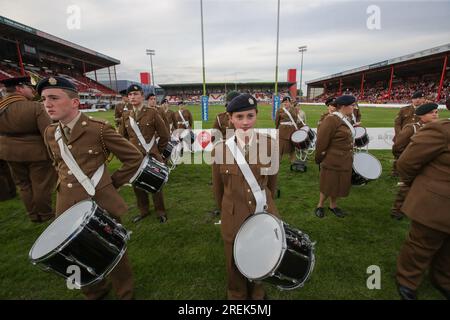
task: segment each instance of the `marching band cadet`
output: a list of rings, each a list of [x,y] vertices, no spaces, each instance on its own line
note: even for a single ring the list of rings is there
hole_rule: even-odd
[[[52,122],[41,104],[31,100],[35,97],[35,92],[30,82],[30,77],[22,77],[20,78],[6,79],[2,81],[6,88],[8,94],[0,102],[0,159],[7,161],[16,184],[19,188],[20,195],[26,209],[28,216],[32,222],[43,222],[54,218],[51,195],[56,182],[56,174],[44,144],[43,136],[46,128]]]
[[[336,110],[331,115],[324,118],[318,131],[315,154],[315,162],[320,165],[320,198],[315,213],[317,217],[322,218],[326,215],[323,207],[326,199],[330,196],[330,206],[327,208],[334,213],[337,217],[344,217],[346,213],[337,207],[337,198],[348,196],[351,186],[351,182],[353,158],[353,141],[355,132],[353,127],[348,120],[346,116],[351,115],[356,99],[354,96],[344,95],[337,98],[334,103]]]
[[[234,128],[229,118],[229,114],[225,111],[226,112],[219,113],[216,117],[215,121],[213,125],[213,128],[221,132],[221,136],[222,140],[227,138],[226,134],[228,129],[234,129]],[[240,94],[236,91],[232,91],[227,94],[226,98],[225,109],[226,109],[229,102],[234,98]],[[215,138],[215,137],[213,134],[212,139],[213,143]]]
[[[71,82],[64,78],[55,76],[41,80],[37,86],[37,91],[42,97],[45,108],[51,119],[59,122],[49,125],[45,131],[45,143],[57,169],[58,179],[56,198],[56,215],[58,216],[77,203],[90,197],[113,217],[120,222],[120,217],[127,212],[127,205],[116,189],[128,182],[138,169],[142,160],[142,156],[136,148],[117,133],[113,127],[106,122],[88,117],[79,111],[80,103],[77,90]],[[117,297],[121,299],[133,299],[133,276],[126,252],[117,265],[110,274],[111,281]],[[105,279],[89,287],[83,287],[82,291],[87,299],[103,299],[111,289],[110,285]],[[122,163],[122,167],[110,175],[104,164],[112,152]],[[83,179],[83,176],[92,177],[91,179]],[[69,161],[71,155],[75,161]]]
[[[397,262],[397,270],[396,279],[399,293],[402,299],[417,299],[417,289],[420,285],[426,270],[429,269],[429,277],[431,284],[450,300],[450,163],[450,151],[449,147],[450,135],[450,118],[431,122],[425,125],[412,137],[411,141],[398,160],[398,170],[403,183],[412,186],[401,209],[411,220],[409,233],[400,251]]]
[[[394,121],[394,126],[395,134],[393,140],[394,144],[397,135],[398,135],[406,124],[419,122],[419,119],[415,115],[415,109],[426,102],[425,94],[421,91],[416,91],[412,97],[412,104],[401,108],[398,113]],[[396,164],[397,158],[394,156],[393,166],[391,174],[393,176],[398,176],[396,168]]]
[[[116,105],[115,110],[115,120],[116,128],[118,128],[120,127],[122,115],[124,111],[129,111],[127,110],[131,109],[131,105],[129,103],[128,98],[126,92],[126,90],[121,90],[120,93],[122,97],[122,102]]]
[[[122,116],[122,123],[119,132],[136,147],[144,156],[148,154],[160,162],[164,162],[161,155],[167,145],[169,138],[169,131],[164,121],[160,116],[155,108],[150,108],[144,105],[144,94],[142,88],[138,85],[131,85],[127,90],[128,96],[132,109],[126,112]],[[138,222],[149,215],[149,197],[148,193],[138,188],[133,187],[140,213],[141,214],[133,218],[133,222]],[[166,223],[167,217],[164,203],[163,190],[152,195],[156,213],[158,215],[160,223]],[[158,142],[155,141],[158,136],[159,138]]]
[[[398,159],[410,142],[413,135],[422,127],[427,123],[438,119],[438,105],[434,103],[427,103],[416,108],[415,115],[418,116],[420,120],[418,122],[405,125],[396,138],[392,150],[394,156]],[[398,184],[399,189],[396,196],[391,212],[391,217],[400,220],[404,217],[403,213],[401,211],[401,207],[410,188],[403,181],[399,181]]]
[[[298,113],[298,109],[291,105],[291,97],[285,96],[282,101],[282,106],[277,110],[275,122],[275,126],[278,130],[279,138],[279,151],[280,153],[279,158],[280,163],[284,154],[289,154],[291,165],[295,160],[295,150],[294,146],[291,141],[291,136],[293,132],[305,125],[299,120]]]
[[[180,104],[178,107],[178,111],[174,113],[176,125],[176,129],[188,129],[192,128],[193,124],[193,118],[191,112]]]
[[[213,149],[212,157],[213,189],[216,202],[221,211],[221,231],[224,243],[227,274],[227,293],[228,299],[265,299],[265,293],[261,284],[248,281],[239,271],[236,266],[233,255],[233,242],[240,227],[247,217],[254,213],[261,212],[265,206],[267,212],[279,216],[272,196],[276,191],[276,184],[279,161],[275,141],[264,135],[254,132],[257,114],[257,100],[249,94],[242,94],[232,99],[227,106],[227,111],[230,116],[230,120],[236,129],[236,134],[227,140],[218,142]],[[250,178],[256,179],[257,188],[251,188]],[[261,159],[261,155],[267,156],[270,160],[269,164]],[[263,199],[252,192],[266,195]],[[238,163],[236,159],[240,156],[242,160]]]
[[[330,115],[334,112],[336,111],[334,104],[335,99],[334,97],[330,97],[332,98],[328,98],[325,102],[326,107],[327,105],[327,111],[321,115],[319,120],[317,124],[317,130],[318,130],[320,125],[325,118],[326,117]]]
[[[167,99],[163,99],[161,103],[161,106],[164,112],[164,116],[166,120],[166,124],[167,122],[169,125],[169,133],[172,133],[174,130],[176,126],[176,121],[174,115],[175,114],[173,110],[170,110],[169,105],[169,103]]]

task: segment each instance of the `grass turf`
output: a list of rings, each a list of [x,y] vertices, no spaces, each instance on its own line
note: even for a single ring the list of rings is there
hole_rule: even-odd
[[[389,176],[392,163],[392,156],[389,150],[370,151],[382,162],[383,172],[381,178],[362,187],[354,187],[349,197],[340,201],[339,205],[350,213],[346,218],[338,219],[328,211],[323,219],[316,218],[313,213],[318,200],[318,168],[310,159],[307,173],[294,173],[289,170],[287,158],[283,160],[279,174],[281,197],[276,203],[284,221],[307,233],[316,243],[316,266],[310,279],[304,287],[293,291],[281,292],[266,284],[269,297],[276,299],[398,299],[394,282],[397,254],[408,231],[409,221],[393,221],[388,214],[395,196],[397,180]],[[215,208],[210,185],[210,166],[203,165],[181,165],[171,173],[169,181],[164,190],[169,222],[164,225],[159,224],[153,212],[151,217],[136,224],[131,223],[131,218],[138,213],[131,187],[124,187],[119,191],[129,205],[129,213],[124,219],[124,225],[133,232],[129,246],[129,254],[135,276],[136,299],[225,299],[225,262],[219,226],[214,224],[217,220],[209,214]],[[48,224],[36,225],[28,221],[23,204],[18,198],[0,203],[0,299],[83,299],[78,290],[68,290],[63,279],[51,273],[46,273],[31,264],[28,259],[29,249]],[[390,109],[362,108],[363,124],[367,127],[390,127],[398,110]],[[367,267],[377,265],[381,270],[381,290],[369,290],[366,285]],[[420,288],[419,297],[423,299],[442,299],[426,279]],[[306,106],[307,119],[313,128],[320,115],[324,111],[324,107]],[[268,106],[261,106],[258,127],[273,127]],[[202,126],[210,129],[216,113],[223,111],[223,106],[211,106],[210,120]],[[114,114],[110,111],[91,114],[96,117],[112,120]],[[191,106],[195,120],[200,118],[199,106]],[[110,170],[115,170],[120,164],[115,158],[109,165]],[[448,117],[449,112],[441,112],[441,118]]]

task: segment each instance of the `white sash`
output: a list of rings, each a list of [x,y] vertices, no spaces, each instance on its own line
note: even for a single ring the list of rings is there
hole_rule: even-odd
[[[151,141],[147,144],[145,139],[142,134],[135,120],[130,116],[129,115],[130,123],[131,127],[137,136],[139,141],[147,153],[150,151],[153,146],[155,141],[155,134],[152,138]]]
[[[352,119],[355,124],[356,124],[357,120],[356,122],[356,118],[353,112],[352,115]]]
[[[185,120],[184,116],[183,115],[181,110],[178,110],[178,112],[182,120],[182,124],[184,125],[186,129],[189,129],[189,122]]]
[[[57,142],[60,150],[61,156],[63,160],[73,174],[77,180],[91,197],[95,195],[95,188],[98,184],[102,176],[104,171],[105,165],[103,164],[98,168],[94,174],[91,179],[85,175],[79,166],[65,143],[63,142],[60,127],[58,126],[55,132],[55,139]]]
[[[342,113],[338,112],[333,112],[332,114],[340,118],[349,128],[352,134],[352,137],[355,138],[356,134],[355,128],[352,126],[348,120]]]
[[[298,130],[298,127],[292,116],[288,110],[284,107],[283,108],[283,109],[287,114],[294,126],[295,126],[296,130]]]
[[[256,201],[256,206],[255,213],[262,212],[266,211],[267,205],[267,200],[265,190],[262,190],[259,185],[242,153],[238,147],[235,141],[235,134],[231,138],[226,141],[226,145],[227,145],[235,160],[244,176],[245,180],[250,187],[252,191],[254,197]]]

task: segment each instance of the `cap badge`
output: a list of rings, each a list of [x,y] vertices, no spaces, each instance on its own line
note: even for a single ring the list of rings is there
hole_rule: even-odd
[[[249,98],[248,101],[251,105],[254,105],[254,102],[252,98]]]
[[[56,85],[57,84],[57,80],[55,78],[51,77],[50,77],[48,81],[50,85]]]

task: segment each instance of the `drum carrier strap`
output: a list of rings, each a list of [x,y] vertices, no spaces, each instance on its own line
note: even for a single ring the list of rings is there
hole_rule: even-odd
[[[182,110],[178,110],[178,112],[182,120],[182,122],[181,123],[186,127],[184,128],[189,129],[189,122],[185,120],[185,119],[182,113]],[[180,123],[179,121],[178,123]]]
[[[130,118],[130,124],[133,130],[137,136],[139,141],[147,153],[150,151],[153,146],[155,142],[155,136],[157,135],[154,135],[149,143],[147,144],[145,139],[142,134],[135,120],[130,115],[129,120]]]
[[[296,130],[298,130],[298,127],[292,116],[288,110],[284,107],[282,107],[283,109],[286,113],[290,119],[292,124],[295,126]],[[286,123],[282,123],[280,124],[284,124]]]
[[[91,179],[85,175],[77,163],[67,146],[63,141],[60,126],[58,125],[55,132],[55,140],[58,144],[60,150],[61,156],[63,160],[73,174],[77,180],[91,197],[95,195],[95,188],[98,184],[103,174],[105,167],[104,163],[98,168],[94,174]]]
[[[348,120],[342,113],[338,112],[333,112],[332,114],[340,118],[349,128],[352,134],[353,139],[355,138],[356,134],[356,132],[354,128],[350,123]]]
[[[262,190],[258,183],[242,153],[238,147],[235,141],[235,135],[234,135],[226,141],[226,144],[232,154],[242,173],[247,183],[250,187],[252,191],[254,197],[256,201],[255,213],[261,212],[265,212],[267,208],[267,200],[265,190]]]

